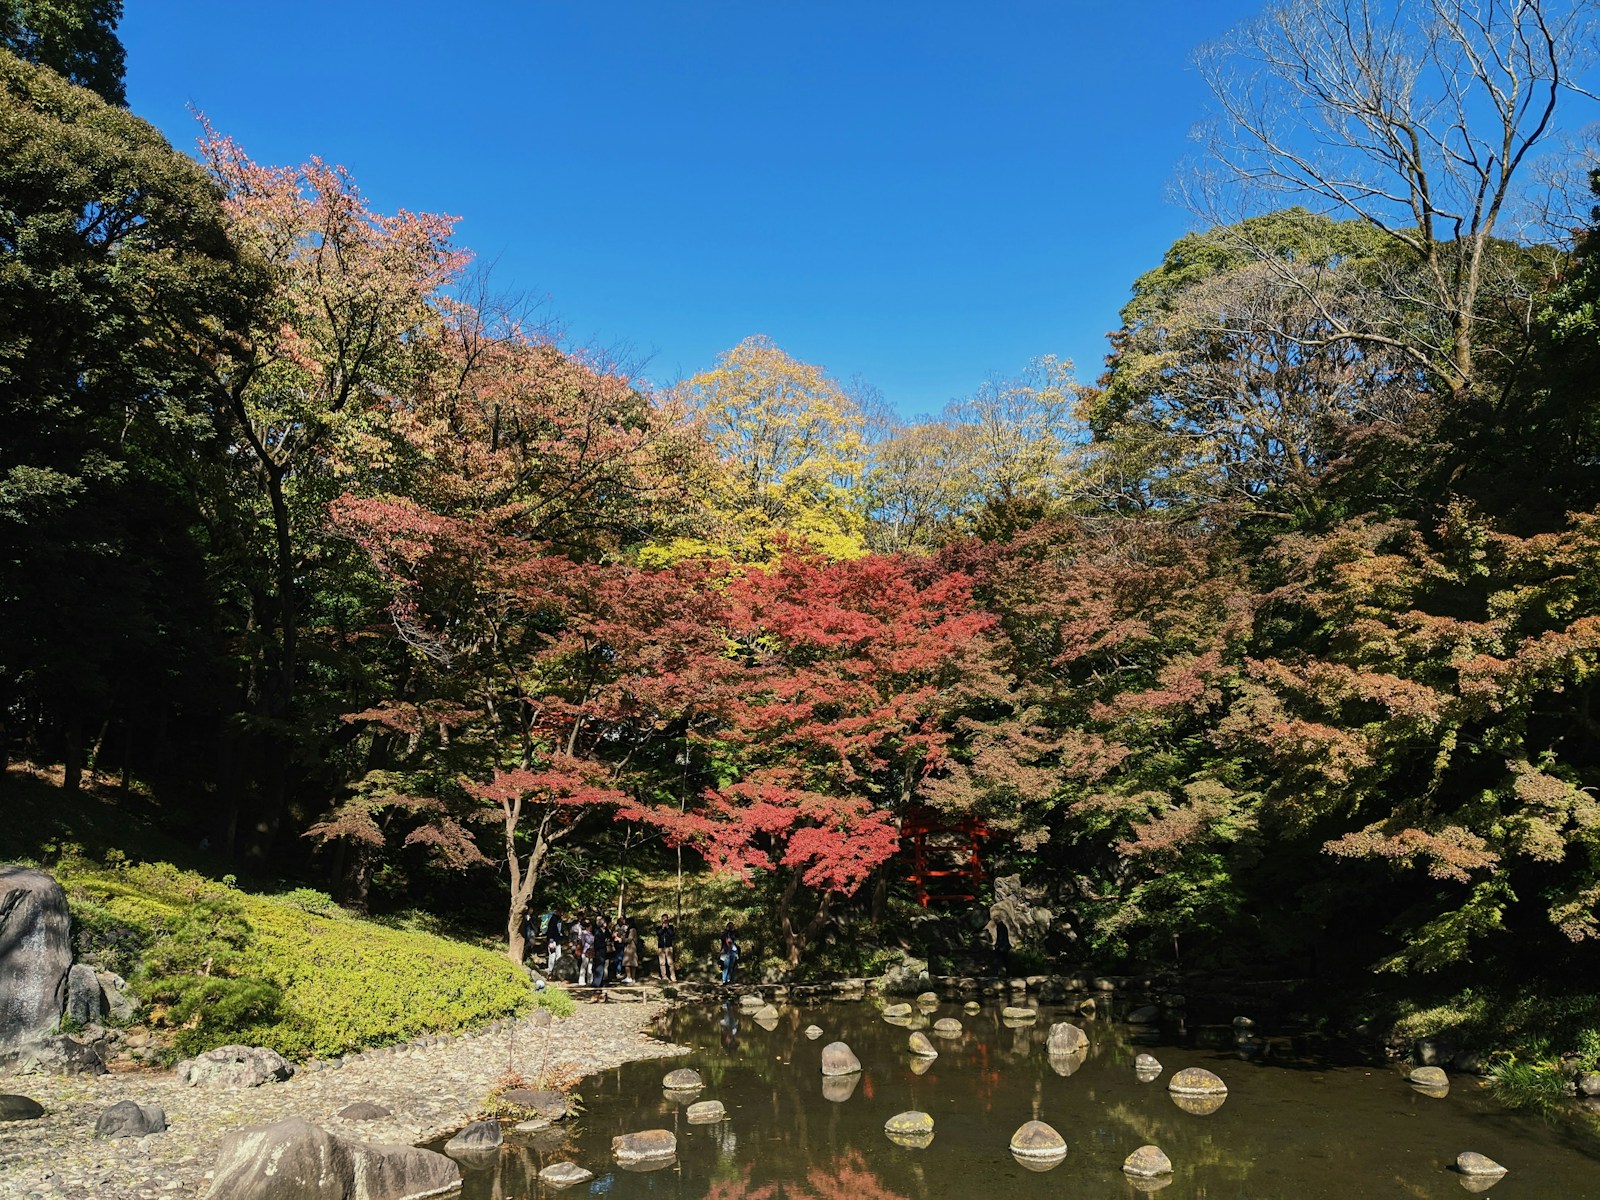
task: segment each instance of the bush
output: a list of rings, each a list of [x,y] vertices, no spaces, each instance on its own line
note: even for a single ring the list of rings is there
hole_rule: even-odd
[[[173,1028],[176,1048],[186,1054],[235,1041],[268,1046],[291,1058],[334,1055],[436,1032],[455,1032],[526,1011],[536,1004],[563,1016],[573,1011],[570,996],[556,988],[535,995],[526,976],[503,955],[426,933],[390,928],[350,916],[320,892],[301,888],[280,896],[255,896],[164,863],[103,866],[76,858],[62,861],[57,868],[81,936],[122,956],[115,963],[100,961],[134,979],[137,992],[152,1005],[152,1022]]]

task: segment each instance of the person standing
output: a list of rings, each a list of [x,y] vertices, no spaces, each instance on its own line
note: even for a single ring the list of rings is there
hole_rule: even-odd
[[[579,984],[586,987],[592,982],[593,968],[593,960],[595,939],[592,918],[578,926]]]
[[[592,984],[597,987],[603,987],[608,976],[613,945],[611,931],[605,920],[601,918],[596,920],[593,950],[593,965],[591,977]]]
[[[722,975],[721,982],[725,985],[733,984],[734,968],[739,956],[739,950],[731,920],[726,924],[721,937],[721,949],[719,959],[722,966]]]
[[[996,975],[1000,978],[1008,978],[1010,973],[1010,958],[1012,943],[1009,928],[1005,921],[997,917],[994,922],[993,948],[995,961]]]
[[[632,920],[629,920],[625,927],[623,950],[623,978],[626,983],[635,984],[639,966],[639,951],[637,931]]]
[[[670,914],[662,913],[656,933],[658,952],[658,966],[660,977],[663,981],[676,982],[674,952],[676,937]]]

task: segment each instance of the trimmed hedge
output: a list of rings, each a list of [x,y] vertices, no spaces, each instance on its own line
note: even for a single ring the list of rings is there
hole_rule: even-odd
[[[268,1046],[291,1058],[324,1057],[406,1040],[426,1033],[456,1032],[543,1006],[563,1015],[573,1007],[569,995],[555,988],[536,994],[525,976],[504,955],[429,934],[395,929],[350,916],[303,888],[282,896],[253,895],[163,863],[103,866],[82,861],[62,862],[56,872],[67,891],[78,930],[89,941],[141,948],[140,960],[166,939],[181,917],[207,900],[238,908],[248,926],[248,937],[229,967],[235,976],[274,986],[280,994],[269,1019],[231,1025],[206,1013],[177,1031],[180,1048],[186,1051],[234,1042]],[[172,993],[172,978],[151,977],[136,963],[125,963],[141,996],[157,1000]]]

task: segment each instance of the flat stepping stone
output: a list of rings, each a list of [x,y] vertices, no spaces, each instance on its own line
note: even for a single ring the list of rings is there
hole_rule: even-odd
[[[911,1005],[907,1003],[896,1003],[885,1006],[882,1010],[882,1014],[886,1019],[903,1018],[911,1016],[913,1010]]]
[[[934,1120],[928,1113],[917,1111],[907,1111],[890,1118],[885,1124],[885,1133],[889,1140],[900,1146],[911,1149],[926,1149],[932,1144],[934,1137]]]
[[[550,1119],[542,1117],[536,1117],[516,1123],[513,1127],[513,1131],[517,1133],[537,1133],[551,1128],[553,1123]]]
[[[514,1088],[501,1093],[501,1100],[550,1120],[560,1120],[568,1114],[568,1104],[566,1096],[559,1091],[542,1089]]]
[[[612,1142],[612,1155],[621,1162],[633,1162],[647,1160],[667,1160],[676,1157],[677,1145],[675,1134],[662,1128],[615,1136]]]
[[[1172,1172],[1172,1164],[1168,1156],[1157,1146],[1146,1144],[1133,1152],[1125,1159],[1122,1170],[1129,1175],[1142,1178],[1152,1178]]]
[[[503,1135],[498,1120],[493,1119],[470,1123],[448,1141],[443,1148],[447,1154],[497,1152],[503,1144]]]
[[[1037,1019],[1037,1011],[1031,1008],[1015,1006],[1005,1006],[1002,1011],[1002,1019],[1007,1022],[1030,1022]]]
[[[725,1120],[727,1116],[723,1103],[718,1100],[707,1100],[694,1103],[685,1110],[685,1119],[691,1124],[714,1124]]]
[[[570,1162],[564,1161],[551,1164],[540,1171],[538,1178],[542,1182],[556,1188],[564,1188],[594,1179],[593,1172]]]
[[[362,1121],[388,1118],[393,1115],[391,1110],[384,1106],[368,1102],[357,1102],[346,1106],[335,1115],[341,1119]]]

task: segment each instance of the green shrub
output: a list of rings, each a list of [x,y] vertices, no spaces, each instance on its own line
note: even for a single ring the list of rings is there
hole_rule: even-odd
[[[570,996],[556,988],[535,995],[525,975],[500,953],[418,931],[392,928],[352,917],[320,892],[301,888],[279,896],[257,896],[164,863],[103,866],[74,857],[57,865],[58,876],[68,893],[75,923],[90,942],[114,945],[137,992],[152,1006],[152,1019],[175,1029],[176,1048],[185,1054],[233,1041],[269,1046],[292,1058],[335,1055],[431,1033],[461,1031],[540,1006],[564,1016],[573,1010]]]
[[[231,1040],[233,1031],[275,1019],[282,996],[278,987],[261,977],[263,964],[253,945],[253,931],[238,900],[225,896],[203,896],[166,919],[161,934],[152,940],[132,981],[136,993],[151,1010],[152,1018],[174,1030],[173,1048],[185,1055],[194,1054]]]
[[[1514,1054],[1507,1053],[1494,1057],[1488,1073],[1488,1081],[1497,1099],[1508,1108],[1551,1112],[1566,1101],[1570,1094],[1568,1081],[1558,1061],[1521,1059]]]

